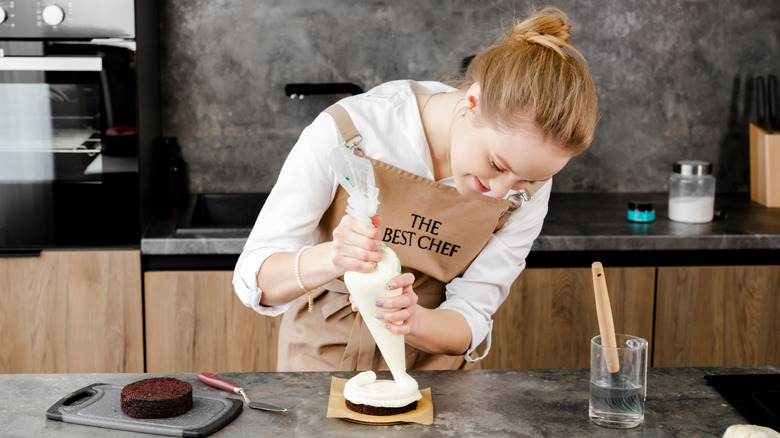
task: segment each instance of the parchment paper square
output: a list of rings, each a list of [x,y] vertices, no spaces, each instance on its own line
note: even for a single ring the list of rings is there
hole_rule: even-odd
[[[331,382],[330,395],[328,405],[327,417],[340,418],[350,421],[363,424],[383,425],[407,423],[416,423],[425,425],[429,425],[433,424],[433,407],[431,393],[429,388],[421,390],[422,398],[418,402],[417,408],[412,411],[400,414],[387,416],[375,416],[362,414],[349,410],[346,406],[343,391],[347,379],[332,377]]]

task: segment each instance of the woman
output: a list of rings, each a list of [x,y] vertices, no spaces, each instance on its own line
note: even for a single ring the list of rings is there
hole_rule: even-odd
[[[340,101],[338,107],[318,116],[303,132],[287,160],[238,261],[233,283],[242,303],[265,315],[284,314],[280,334],[278,371],[387,369],[359,315],[354,312],[340,276],[346,271],[370,272],[381,257],[379,249],[383,242],[396,251],[403,265],[403,274],[390,281],[389,289],[403,288],[400,296],[377,300],[376,317],[386,322],[386,330],[405,335],[408,369],[464,369],[485,356],[489,350],[492,316],[506,297],[510,286],[524,267],[527,254],[540,231],[547,208],[552,178],[572,157],[584,151],[593,139],[597,116],[596,91],[581,54],[568,43],[571,25],[560,10],[548,7],[512,27],[503,40],[479,53],[471,62],[460,85],[455,88],[436,82],[394,81]],[[372,161],[379,191],[379,209],[370,226],[344,214],[345,196],[327,162],[331,149],[344,146],[343,133],[354,127],[361,137],[360,149]],[[486,340],[483,356],[475,357],[475,349]]]

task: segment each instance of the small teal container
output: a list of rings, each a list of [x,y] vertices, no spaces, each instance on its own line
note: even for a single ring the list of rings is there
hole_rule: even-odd
[[[649,201],[629,201],[627,217],[629,221],[641,223],[653,222],[655,219],[655,212],[653,203]]]

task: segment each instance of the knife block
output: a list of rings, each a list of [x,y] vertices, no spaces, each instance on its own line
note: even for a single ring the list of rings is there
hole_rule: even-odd
[[[750,166],[751,188],[751,200],[768,207],[780,207],[780,132],[769,133],[757,125],[750,123]]]

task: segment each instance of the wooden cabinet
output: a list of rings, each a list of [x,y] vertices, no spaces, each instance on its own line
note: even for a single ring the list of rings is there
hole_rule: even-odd
[[[45,251],[37,258],[0,258],[0,373],[179,372],[252,372],[275,371],[280,318],[264,317],[243,306],[232,290],[232,271],[147,271],[142,304],[140,254],[137,250],[110,250],[106,251]],[[617,332],[645,337],[650,343],[652,366],[749,366],[780,365],[780,266],[711,266],[703,267],[656,267],[605,268]],[[491,352],[482,363],[484,368],[573,368],[589,366],[589,341],[598,331],[590,268],[527,268],[511,287],[510,295],[494,316]]]
[[[483,362],[483,368],[580,368],[589,367],[590,339],[599,333],[591,272],[591,268],[530,268],[523,271],[513,285],[507,299],[495,315],[491,350]],[[635,335],[647,339],[652,347],[655,281],[655,268],[649,267],[633,268],[606,268],[605,272],[614,316],[616,332]]]
[[[109,250],[104,251],[43,251],[39,257],[19,258],[0,258],[0,373],[45,373],[144,372],[140,250]]]
[[[274,371],[276,367],[277,347],[280,318],[264,317],[245,307],[233,293],[231,271],[171,271],[167,272],[146,272],[145,277],[145,296],[147,372],[200,372]],[[495,315],[491,352],[483,363],[483,368],[572,368],[589,366],[589,341],[598,331],[590,268],[526,269],[514,284],[507,300]],[[617,331],[637,335],[652,341],[655,282],[655,268],[606,268],[606,273]]]
[[[780,266],[711,266],[707,267],[658,267],[656,326],[654,366],[752,366],[780,364]]]
[[[641,336],[650,342],[651,365],[656,366],[741,366],[780,365],[780,266],[724,266],[720,267],[606,267],[606,274],[617,332]],[[274,371],[276,365],[279,318],[264,317],[243,306],[234,294],[229,271],[181,271],[177,272],[146,272],[145,277],[145,300],[147,372],[250,371]],[[482,363],[483,368],[584,368],[589,366],[589,341],[598,331],[590,268],[531,268],[525,270],[512,286],[510,295],[495,315],[491,352]]]
[[[276,367],[278,332],[281,317],[265,317],[244,306],[235,294],[231,282],[233,273],[229,271],[161,271],[145,273],[145,299],[147,372],[251,372],[274,371]]]

